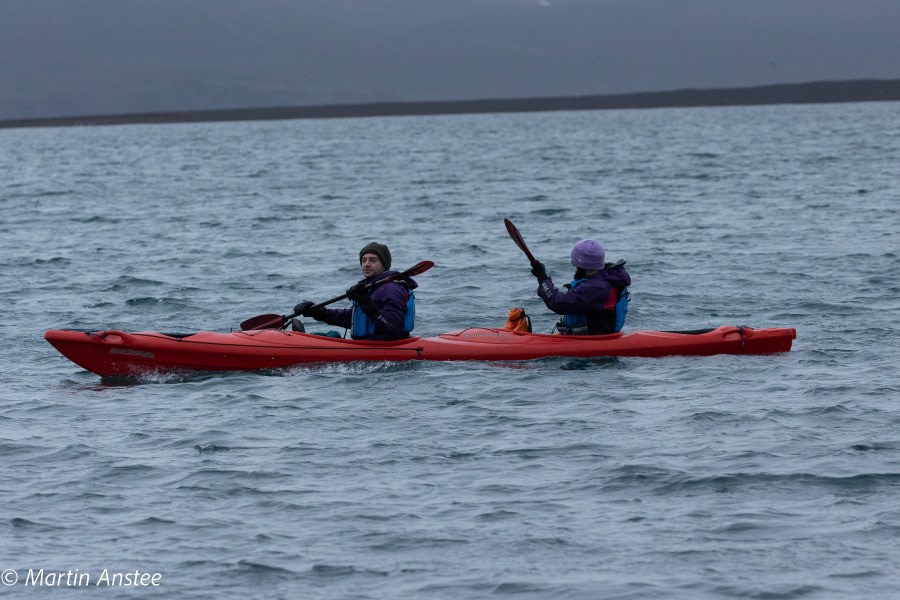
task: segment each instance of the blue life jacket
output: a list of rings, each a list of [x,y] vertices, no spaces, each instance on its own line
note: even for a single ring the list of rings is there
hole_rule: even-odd
[[[560,319],[559,324],[573,331],[582,329],[583,327],[586,334],[588,321],[588,315],[586,311],[582,313],[574,313],[562,315]],[[578,286],[587,281],[587,277],[581,279],[573,280],[569,285],[570,291],[575,289]]]
[[[351,336],[354,339],[364,339],[369,338],[375,335],[375,325],[369,317],[362,310],[355,301],[352,303],[353,309],[352,317]],[[406,313],[404,318],[403,329],[407,334],[413,330],[415,317],[415,300],[413,292],[407,288],[408,298],[406,305]]]
[[[589,312],[582,312],[562,315],[558,324],[561,333],[565,333],[573,335],[585,335],[589,334],[588,326],[589,324]],[[614,309],[614,327],[610,333],[619,332],[623,328],[627,313],[630,294],[627,287],[617,291],[618,297]],[[574,290],[577,286],[587,281],[587,277],[581,279],[573,280],[569,285],[570,290]],[[606,311],[602,308],[597,311],[591,312],[604,312]]]
[[[616,319],[614,332],[619,332],[623,328],[627,313],[630,297],[630,293],[626,287],[619,291],[619,298],[615,306]]]

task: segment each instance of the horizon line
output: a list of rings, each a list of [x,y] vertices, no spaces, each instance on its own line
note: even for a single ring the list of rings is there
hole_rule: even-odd
[[[602,95],[422,101],[387,101],[364,103],[307,105],[144,112],[114,114],[32,118],[0,120],[0,129],[44,127],[93,126],[133,124],[161,124],[242,121],[377,117],[382,116],[422,116],[491,113],[539,112],[581,110],[604,110],[768,105],[777,104],[809,104],[900,100],[900,79],[859,79],[855,80],[827,80],[801,83],[719,88],[685,88],[668,91],[642,92]]]

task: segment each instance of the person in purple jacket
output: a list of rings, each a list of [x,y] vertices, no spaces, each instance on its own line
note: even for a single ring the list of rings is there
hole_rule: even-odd
[[[407,338],[414,327],[415,307],[413,290],[419,286],[412,278],[399,279],[370,288],[368,286],[397,272],[389,270],[391,265],[391,254],[387,246],[376,242],[370,242],[359,253],[360,265],[364,279],[347,290],[347,296],[352,302],[352,308],[342,309],[313,308],[314,302],[305,301],[295,306],[295,312],[303,316],[310,317],[328,324],[349,329],[354,340],[391,340]]]
[[[629,295],[627,288],[631,283],[631,279],[624,267],[625,261],[621,260],[614,264],[605,262],[605,251],[600,243],[593,239],[584,239],[575,244],[571,252],[571,262],[577,268],[572,283],[565,285],[567,291],[558,290],[546,272],[545,266],[539,261],[534,262],[531,273],[537,278],[539,285],[537,293],[549,309],[562,316],[556,327],[561,335],[595,335],[612,333],[621,330],[625,319]]]

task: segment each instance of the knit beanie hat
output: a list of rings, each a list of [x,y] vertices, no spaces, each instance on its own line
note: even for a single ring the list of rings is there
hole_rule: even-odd
[[[601,271],[605,266],[605,252],[603,247],[597,240],[591,239],[585,239],[576,243],[572,249],[571,254],[571,261],[574,266],[587,270],[594,271]]]
[[[360,263],[362,260],[363,255],[367,253],[373,253],[378,257],[386,271],[390,269],[391,263],[391,254],[387,246],[376,242],[371,242],[363,247],[359,254]]]

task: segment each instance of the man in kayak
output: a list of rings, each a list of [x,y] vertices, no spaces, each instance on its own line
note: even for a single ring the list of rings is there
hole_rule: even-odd
[[[351,338],[359,340],[391,340],[408,338],[414,326],[415,308],[413,290],[419,286],[412,278],[398,279],[369,289],[368,286],[397,272],[389,270],[391,265],[391,254],[387,246],[376,242],[370,242],[359,253],[360,265],[364,279],[346,291],[347,296],[352,302],[352,309],[328,309],[324,307],[313,309],[314,303],[307,300],[295,306],[294,312],[336,326],[351,330]]]
[[[539,260],[534,262],[532,272],[539,282],[537,293],[549,309],[562,316],[556,327],[561,335],[598,335],[619,331],[624,323],[628,300],[627,286],[631,284],[631,279],[624,267],[625,261],[621,260],[614,264],[605,262],[605,252],[598,240],[586,239],[576,243],[571,252],[571,262],[577,268],[572,283],[564,285],[569,291],[560,291],[555,287],[544,266]]]

